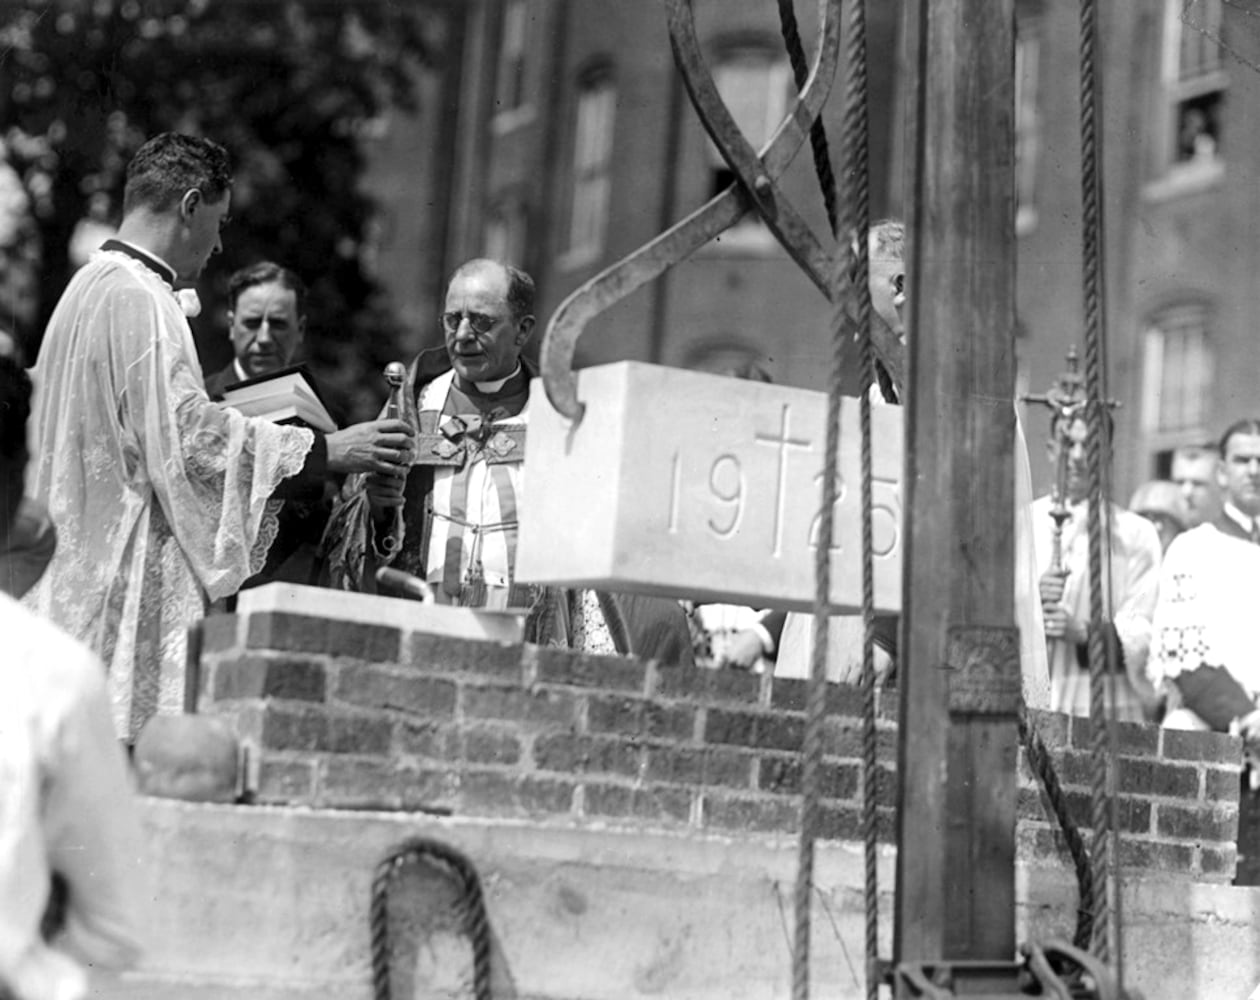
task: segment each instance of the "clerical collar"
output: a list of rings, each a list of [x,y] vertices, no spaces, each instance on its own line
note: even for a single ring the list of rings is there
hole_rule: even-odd
[[[99,249],[118,252],[131,257],[156,274],[165,281],[173,286],[177,277],[176,271],[168,264],[158,256],[135,245],[117,238],[111,238],[103,243]]]
[[[1254,523],[1253,519],[1244,513],[1231,502],[1226,500],[1223,505],[1223,510],[1226,515],[1243,529],[1248,535],[1252,532]]]
[[[522,371],[522,367],[518,361],[516,368],[507,376],[497,380],[482,382],[467,382],[457,374],[457,380],[460,387],[466,391],[471,388],[484,395],[492,395],[500,392],[508,383],[513,381]]]

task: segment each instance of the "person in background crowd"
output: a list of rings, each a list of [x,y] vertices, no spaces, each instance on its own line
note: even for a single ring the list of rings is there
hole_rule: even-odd
[[[1260,576],[1260,418],[1250,418],[1233,423],[1222,435],[1218,453],[1222,458],[1216,476],[1224,497],[1220,513],[1174,539],[1164,559],[1154,625],[1150,678],[1166,692],[1168,707],[1162,723],[1167,728],[1209,730],[1234,733],[1242,738],[1244,766],[1240,778],[1237,884],[1255,884],[1260,878],[1260,691],[1260,660],[1256,655],[1252,627],[1256,589]]]
[[[1220,452],[1214,444],[1189,445],[1176,448],[1172,458],[1170,478],[1180,489],[1186,513],[1187,529],[1218,519],[1222,508],[1222,497],[1219,479]]]
[[[1051,422],[1047,451],[1051,466],[1058,468],[1061,452],[1066,451],[1066,493],[1062,499],[1068,510],[1060,538],[1061,566],[1053,565],[1054,498],[1046,494],[1032,504],[1033,532],[1045,637],[1048,645],[1052,711],[1089,715],[1089,671],[1087,645],[1090,614],[1087,447],[1091,428],[1081,416],[1056,414]],[[1103,529],[1110,534],[1110,557],[1104,560],[1104,594],[1106,639],[1116,650],[1115,716],[1124,721],[1143,721],[1158,712],[1159,699],[1146,674],[1161,555],[1159,536],[1151,521],[1111,504],[1104,505]]]
[[[123,968],[133,963],[139,952],[138,923],[146,893],[135,866],[140,850],[137,819],[122,749],[115,738],[102,663],[91,651],[4,594],[0,594],[0,632],[5,648],[0,660],[0,996],[21,1000],[77,1000],[88,995],[88,968]],[[0,356],[0,546],[8,545],[22,494],[31,388],[28,376],[12,356]]]
[[[220,245],[229,210],[231,177],[226,149],[207,139],[166,132],[144,143],[127,166],[122,227],[72,278],[49,322],[36,371],[35,441],[30,490],[48,508],[62,543],[44,575],[25,599],[30,606],[88,645],[106,661],[118,735],[132,741],[146,720],[159,711],[182,712],[188,625],[205,613],[208,602],[233,594],[263,563],[277,517],[271,499],[322,491],[327,472],[390,471],[406,467],[411,439],[403,421],[371,422],[326,435],[245,416],[210,402],[175,282],[193,282]]]
[[[1174,728],[1206,728],[1224,732],[1235,728],[1253,748],[1260,748],[1260,710],[1256,709],[1260,686],[1260,659],[1256,658],[1251,628],[1256,585],[1260,578],[1260,419],[1247,419],[1230,426],[1221,439],[1222,462],[1219,477],[1225,497],[1220,515],[1178,536],[1170,545],[1164,562],[1155,617],[1151,678],[1168,689],[1171,704],[1164,725]]]
[[[1173,539],[1188,527],[1188,515],[1181,491],[1175,483],[1167,480],[1152,480],[1140,485],[1133,494],[1129,506],[1129,510],[1146,518],[1155,526],[1161,543],[1161,552],[1166,552]]]

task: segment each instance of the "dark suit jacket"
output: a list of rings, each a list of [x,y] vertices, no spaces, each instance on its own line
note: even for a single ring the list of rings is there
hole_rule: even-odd
[[[207,393],[211,399],[219,399],[227,387],[241,381],[240,375],[237,373],[234,361],[224,368],[210,375],[205,377],[205,386]]]

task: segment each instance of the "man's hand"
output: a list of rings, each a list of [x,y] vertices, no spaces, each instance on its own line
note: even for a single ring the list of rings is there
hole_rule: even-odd
[[[761,636],[756,629],[743,629],[731,635],[716,660],[718,667],[733,667],[750,670],[765,653]]]
[[[385,419],[356,424],[326,436],[329,470],[338,473],[374,473],[404,478],[410,462],[412,440],[410,424],[398,419]]]
[[[404,501],[403,491],[406,480],[405,475],[382,474],[372,474],[367,477],[366,484],[366,492],[371,505],[375,508],[391,508],[403,506]]]
[[[1083,624],[1071,614],[1061,602],[1063,595],[1067,573],[1063,571],[1048,571],[1040,578],[1039,587],[1042,605],[1045,636],[1050,639],[1064,639],[1073,643],[1081,643],[1087,640],[1087,632]]]
[[[1057,571],[1049,570],[1041,576],[1039,583],[1040,597],[1044,611],[1052,606],[1059,604],[1062,599],[1067,575],[1066,571]]]

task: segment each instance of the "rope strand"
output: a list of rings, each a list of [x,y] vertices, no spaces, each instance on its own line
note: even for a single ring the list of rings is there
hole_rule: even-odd
[[[377,864],[372,882],[369,914],[371,959],[374,1000],[390,1000],[392,993],[388,902],[393,880],[409,859],[420,858],[437,861],[462,891],[461,904],[464,932],[471,943],[473,962],[473,987],[476,1000],[491,1000],[491,946],[488,916],[478,873],[470,860],[449,845],[428,838],[416,837],[405,841],[393,849]]]
[[[872,309],[869,285],[869,189],[867,75],[865,0],[849,0],[846,94],[843,131],[845,197],[844,235],[853,234],[847,246],[853,265],[849,270],[856,304],[861,368],[859,412],[860,424],[863,643],[860,681],[862,694],[862,830],[864,850],[865,979],[867,1000],[876,1000],[879,993],[878,948],[877,791],[877,742],[875,710],[873,522],[872,393],[876,378],[875,357],[870,327]],[[841,372],[836,372],[837,392]]]
[[[1105,372],[1103,217],[1101,149],[1101,124],[1098,118],[1098,94],[1102,86],[1096,74],[1097,15],[1095,0],[1080,0],[1080,85],[1082,173],[1083,281],[1085,316],[1085,375],[1088,417],[1092,432],[1088,436],[1087,456],[1091,485],[1088,516],[1090,624],[1088,635],[1090,690],[1091,745],[1094,762],[1091,785],[1093,843],[1091,877],[1094,907],[1093,951],[1104,963],[1110,960],[1112,928],[1110,915],[1111,813],[1109,805],[1110,746],[1107,701],[1108,652],[1104,633],[1102,480],[1107,439]]]

